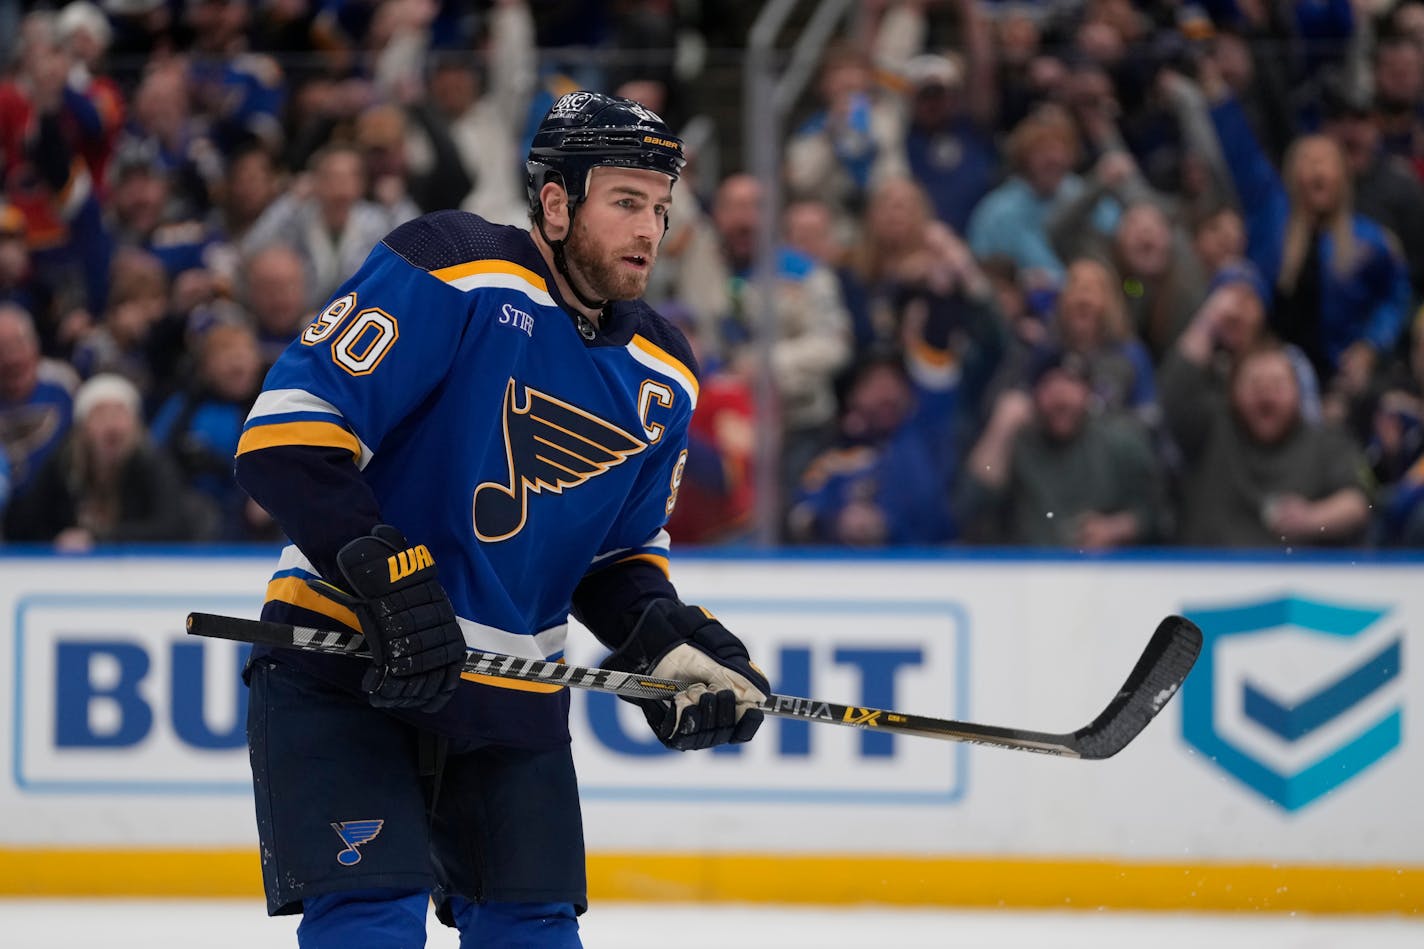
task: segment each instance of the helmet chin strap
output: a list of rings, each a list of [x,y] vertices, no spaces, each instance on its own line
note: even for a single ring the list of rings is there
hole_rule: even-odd
[[[551,239],[546,232],[543,214],[536,217],[536,225],[541,236],[551,249],[556,270],[563,276],[569,288],[580,303],[589,308],[606,312],[610,301],[591,298],[585,295],[579,288],[568,268],[565,250],[567,237],[556,240]],[[586,339],[592,339],[596,330],[586,316],[580,313],[576,320],[581,335]],[[572,205],[569,209],[569,233],[572,233],[574,210]]]

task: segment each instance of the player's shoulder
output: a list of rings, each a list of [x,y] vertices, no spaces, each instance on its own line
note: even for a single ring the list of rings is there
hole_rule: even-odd
[[[632,330],[635,346],[640,338],[643,342],[645,350],[655,350],[654,354],[669,358],[676,365],[686,370],[694,382],[700,377],[700,371],[692,348],[683,331],[643,300],[634,300],[621,303]]]
[[[448,276],[453,269],[490,262],[503,263],[530,270],[539,266],[537,252],[525,229],[512,226],[494,224],[475,214],[458,210],[442,210],[429,213],[400,225],[384,238],[383,244],[414,267],[437,275]]]

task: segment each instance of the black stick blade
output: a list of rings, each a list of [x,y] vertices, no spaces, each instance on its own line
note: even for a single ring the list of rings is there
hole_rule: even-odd
[[[1162,621],[1117,695],[1092,723],[1074,733],[1072,743],[1084,759],[1101,759],[1109,757],[1121,750],[1157,715],[1178,690],[1195,663],[1203,643],[1201,630],[1190,620],[1173,614]]]

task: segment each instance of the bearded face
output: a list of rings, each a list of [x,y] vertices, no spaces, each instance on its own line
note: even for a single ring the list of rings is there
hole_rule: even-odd
[[[594,227],[587,214],[575,215],[573,228],[566,245],[566,253],[570,268],[588,293],[595,298],[610,300],[631,300],[642,296],[646,288],[657,251],[655,242],[642,235],[625,235],[620,244],[617,237],[610,239]]]

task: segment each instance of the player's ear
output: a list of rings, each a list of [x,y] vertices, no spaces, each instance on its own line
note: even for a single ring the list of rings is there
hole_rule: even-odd
[[[544,184],[539,193],[540,199],[543,209],[545,228],[550,239],[557,240],[566,236],[569,224],[567,192],[561,185],[551,181]]]

